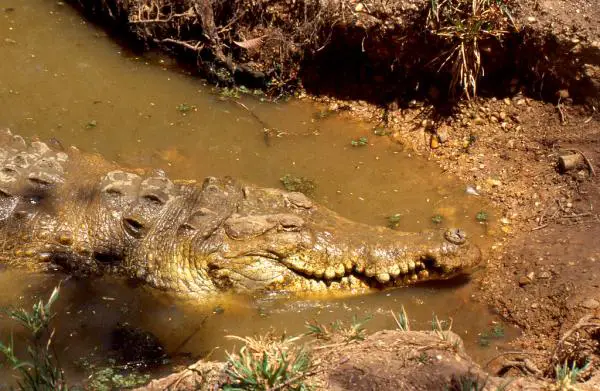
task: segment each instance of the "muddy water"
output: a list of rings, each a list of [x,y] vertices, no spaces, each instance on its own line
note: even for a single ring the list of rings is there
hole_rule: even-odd
[[[315,199],[347,217],[371,224],[387,225],[387,216],[399,214],[398,229],[417,230],[433,228],[432,215],[443,215],[442,225],[457,225],[465,228],[477,242],[490,243],[490,232],[496,229],[493,213],[478,197],[465,194],[465,184],[445,175],[432,163],[403,151],[402,147],[372,133],[372,125],[349,120],[338,115],[322,116],[322,108],[303,102],[267,103],[254,96],[233,97],[213,91],[202,82],[172,68],[165,57],[140,58],[123,50],[99,29],[83,21],[71,8],[49,0],[4,0],[0,9],[0,106],[0,127],[8,127],[20,134],[100,153],[127,166],[151,166],[165,170],[171,177],[188,178],[229,175],[264,186],[281,186],[280,178],[287,174],[309,178],[316,183]],[[118,322],[131,322],[157,334],[170,351],[187,352],[197,358],[214,350],[212,357],[222,358],[224,349],[233,345],[223,338],[227,334],[248,335],[273,329],[277,332],[301,333],[305,320],[315,318],[322,322],[351,319],[352,315],[375,315],[368,326],[369,330],[394,327],[388,312],[403,304],[417,325],[428,327],[433,312],[441,318],[453,317],[455,330],[461,334],[474,355],[483,359],[493,353],[493,347],[480,347],[478,334],[490,328],[497,319],[470,300],[472,286],[464,283],[397,290],[359,297],[333,300],[235,299],[208,306],[179,302],[169,296],[141,287],[134,287],[108,279],[81,281],[64,281],[57,325],[61,335],[57,340],[71,372],[77,373],[69,363],[92,352],[100,356],[108,350],[110,330]],[[0,272],[0,283],[5,287],[0,297],[0,304],[27,305],[48,294],[62,276],[32,276],[13,271]],[[480,209],[488,212],[491,220],[483,225],[474,219]],[[354,147],[350,142],[366,136],[369,145]],[[2,335],[7,335],[10,325],[4,322]]]

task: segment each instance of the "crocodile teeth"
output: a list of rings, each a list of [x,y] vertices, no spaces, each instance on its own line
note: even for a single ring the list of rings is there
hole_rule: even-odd
[[[390,274],[386,273],[378,273],[376,277],[379,283],[386,283],[390,281]]]
[[[414,261],[413,260],[409,260],[408,263],[408,267],[410,271],[414,271],[416,266]]]
[[[329,280],[333,279],[336,275],[335,270],[331,267],[327,267],[325,271],[324,276],[325,279]]]
[[[406,262],[403,262],[398,265],[400,269],[401,273],[401,274],[406,275],[409,271],[409,270],[408,266]]]
[[[339,278],[344,276],[345,274],[346,269],[344,265],[339,263],[335,270],[336,277],[338,277]]]
[[[393,265],[388,271],[390,276],[394,278],[398,277],[400,274],[400,269],[398,265]]]
[[[366,269],[364,275],[369,278],[374,277],[377,273],[377,271],[373,268],[370,267]]]

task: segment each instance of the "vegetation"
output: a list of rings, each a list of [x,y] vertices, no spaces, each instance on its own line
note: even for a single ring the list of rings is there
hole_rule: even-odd
[[[433,216],[432,215],[431,222],[437,225],[442,223],[443,221],[443,217],[441,215],[437,214]]]
[[[463,92],[469,99],[477,95],[477,82],[484,72],[481,59],[482,42],[492,38],[500,40],[516,27],[509,8],[510,0],[430,0],[426,24],[429,32],[447,41],[451,48],[437,59],[441,64],[438,68],[450,67],[452,78],[450,86],[451,93],[460,86]]]
[[[398,228],[399,224],[400,224],[402,215],[398,213],[397,213],[387,217],[388,227],[392,229],[394,229]]]
[[[397,316],[395,315],[393,311],[391,311],[392,316],[394,319],[397,325],[399,330],[404,331],[410,331],[410,327],[409,320],[407,314],[403,305],[402,305],[400,311]]]
[[[362,319],[355,316],[353,316],[351,324],[349,326],[345,327],[343,323],[339,321],[332,322],[328,327],[315,321],[306,323],[306,327],[309,329],[306,335],[314,337],[321,340],[331,340],[337,337],[341,337],[342,341],[348,343],[348,342],[364,340],[366,336],[365,324],[372,319],[372,316],[368,316]]]
[[[300,192],[310,196],[313,195],[316,188],[316,183],[312,180],[304,177],[298,176],[294,176],[290,174],[287,174],[280,178],[281,183],[287,191],[291,191]]]
[[[480,211],[476,214],[475,218],[478,222],[482,223],[488,221],[488,213],[484,211]]]
[[[176,108],[180,113],[185,114],[193,110],[194,108],[194,106],[192,106],[186,103],[182,103],[178,105],[177,104]]]
[[[576,384],[577,384],[579,375],[584,371],[588,369],[590,363],[586,362],[583,367],[579,368],[574,361],[569,367],[567,360],[561,365],[557,364],[555,367],[556,389],[562,391],[566,391],[577,390]]]
[[[19,375],[17,385],[20,390],[53,391],[68,391],[68,386],[52,343],[52,339],[55,331],[49,327],[54,314],[51,307],[59,297],[59,287],[53,290],[47,302],[40,301],[34,305],[31,312],[21,309],[8,309],[4,312],[12,319],[20,323],[30,334],[30,343],[27,349],[29,360],[22,360],[16,356],[12,337],[8,344],[0,343],[0,352],[11,366]]]
[[[498,339],[504,337],[505,333],[504,326],[500,323],[494,325],[488,330],[486,330],[479,334],[479,342],[478,340],[480,346],[485,347],[489,346],[493,339]]]
[[[364,136],[357,139],[355,139],[351,141],[351,145],[354,147],[358,147],[367,146],[368,144],[368,139]]]
[[[232,337],[242,341],[246,344],[235,354],[228,354],[226,373],[228,377],[222,387],[224,391],[244,390],[253,391],[282,389],[298,391],[302,391],[311,389],[310,385],[306,383],[306,377],[312,373],[314,366],[310,352],[304,347],[299,347],[293,343],[299,338],[290,338],[282,337],[276,341],[268,336],[262,339]]]
[[[449,391],[482,391],[486,389],[487,379],[482,379],[478,376],[472,373],[468,373],[460,376],[453,376],[447,389]]]
[[[150,379],[149,374],[139,374],[136,370],[132,371],[128,368],[120,368],[116,363],[114,359],[107,359],[107,365],[97,365],[87,360],[80,360],[79,365],[89,374],[86,383],[87,388],[96,391],[109,391],[119,389],[119,390],[141,386],[147,383]]]

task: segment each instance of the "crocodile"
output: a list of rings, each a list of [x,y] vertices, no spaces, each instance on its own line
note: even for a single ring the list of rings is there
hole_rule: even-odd
[[[187,297],[208,297],[224,293],[305,292],[358,292],[412,284],[422,281],[444,279],[467,273],[480,262],[481,253],[461,229],[434,230],[410,233],[351,221],[318,204],[302,193],[253,186],[228,178],[209,177],[202,180],[170,180],[163,171],[152,169],[127,169],[96,154],[82,152],[73,146],[67,149],[39,141],[29,141],[4,129],[0,134],[0,262],[8,265],[62,271],[82,276],[113,274]]]

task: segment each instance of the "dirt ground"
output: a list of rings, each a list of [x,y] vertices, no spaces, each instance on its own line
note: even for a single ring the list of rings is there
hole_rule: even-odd
[[[306,389],[298,386],[303,383],[319,389],[336,391],[349,390],[446,390],[450,391],[477,390],[564,390],[555,382],[530,377],[506,378],[490,376],[471,360],[464,350],[461,340],[457,335],[451,332],[428,332],[385,330],[369,336],[364,341],[342,342],[314,346],[317,366],[312,370],[306,371],[304,376],[292,377],[286,387],[275,387],[271,389]],[[187,390],[213,390],[231,382],[226,373],[232,369],[223,363],[201,361],[184,370],[161,379],[155,380],[136,391]],[[596,378],[577,386],[580,391],[593,390],[600,384]]]

